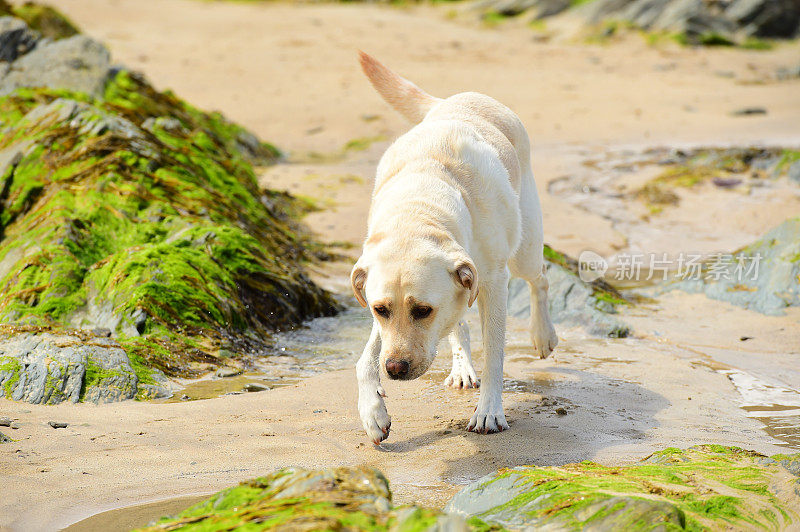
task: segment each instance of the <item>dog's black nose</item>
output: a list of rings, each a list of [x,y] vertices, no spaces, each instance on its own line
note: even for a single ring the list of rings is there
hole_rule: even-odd
[[[409,368],[409,364],[406,360],[392,359],[388,359],[386,362],[386,369],[389,376],[395,379],[401,379],[405,377],[408,373]]]

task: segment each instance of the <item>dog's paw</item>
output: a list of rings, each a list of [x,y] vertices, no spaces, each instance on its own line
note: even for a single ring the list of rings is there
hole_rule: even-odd
[[[476,373],[472,365],[468,363],[462,363],[460,364],[454,364],[448,377],[443,380],[443,385],[459,389],[478,388],[479,384]]]
[[[387,411],[383,397],[385,397],[384,391],[380,388],[372,393],[370,397],[360,397],[359,402],[359,411],[362,423],[369,439],[376,445],[388,438],[391,425],[391,419]]]
[[[531,338],[535,352],[542,359],[548,358],[558,344],[558,337],[552,324],[548,320],[548,323],[542,324],[537,324],[532,327]]]
[[[496,412],[485,412],[477,409],[472,416],[467,427],[467,431],[484,434],[500,432],[509,428],[509,426],[502,411]]]

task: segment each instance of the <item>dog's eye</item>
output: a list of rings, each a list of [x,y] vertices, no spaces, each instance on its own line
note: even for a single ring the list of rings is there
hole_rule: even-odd
[[[432,308],[428,306],[418,306],[412,308],[411,313],[412,317],[416,320],[420,320],[429,317],[432,311]]]
[[[387,307],[382,305],[376,305],[374,308],[375,313],[382,317],[387,318],[389,317],[390,313]]]

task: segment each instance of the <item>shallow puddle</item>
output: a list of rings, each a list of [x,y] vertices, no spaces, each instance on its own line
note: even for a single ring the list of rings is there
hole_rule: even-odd
[[[177,514],[195,504],[207,499],[210,495],[196,495],[182,496],[164,500],[110,510],[93,515],[63,529],[64,532],[94,532],[101,531],[108,532],[127,531],[146,526],[164,516]]]

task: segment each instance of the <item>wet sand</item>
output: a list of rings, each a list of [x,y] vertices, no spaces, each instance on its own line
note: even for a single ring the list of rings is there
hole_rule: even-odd
[[[606,255],[642,241],[658,252],[690,244],[700,231],[704,249],[729,249],[747,242],[800,210],[800,194],[770,201],[768,216],[751,216],[735,227],[709,229],[708,205],[740,206],[716,190],[698,189],[679,209],[651,219],[622,224],[570,198],[547,193],[550,181],[577,174],[586,160],[625,149],[641,150],[646,147],[769,143],[800,145],[800,81],[764,82],[779,68],[796,64],[800,45],[791,43],[768,52],[716,49],[651,48],[637,37],[609,46],[535,42],[529,29],[515,26],[490,29],[446,18],[446,10],[428,7],[402,9],[364,5],[302,5],[166,0],[55,0],[85,31],[108,44],[116,61],[144,71],[158,88],[169,88],[199,107],[218,109],[288,152],[288,162],[261,171],[261,184],[318,198],[327,209],[306,218],[323,239],[359,243],[364,234],[371,176],[382,150],[408,126],[381,101],[358,71],[354,52],[361,47],[438,96],[473,89],[493,95],[518,112],[533,138],[534,168],[543,203],[546,241],[573,256],[587,247]],[[556,326],[561,342],[553,358],[543,361],[533,358],[522,323],[509,322],[505,401],[511,431],[482,437],[462,430],[478,396],[476,390],[456,391],[440,386],[448,370],[446,352],[418,382],[386,384],[393,433],[381,449],[366,442],[356,411],[356,384],[352,368],[323,373],[269,391],[185,402],[39,406],[0,400],[0,414],[21,420],[22,428],[4,432],[18,441],[3,445],[0,473],[6,487],[0,503],[0,530],[53,530],[106,510],[187,495],[212,492],[283,466],[374,465],[387,474],[397,501],[440,506],[461,486],[499,467],[529,464],[547,465],[589,459],[612,463],[630,462],[658,448],[720,442],[772,453],[800,447],[744,409],[754,388],[730,373],[736,369],[774,387],[800,367],[799,311],[771,318],[697,295],[670,293],[651,303],[627,309],[623,316],[637,333],[633,339],[594,339],[578,329]],[[366,326],[324,353],[343,366],[351,365],[368,333]],[[316,278],[339,293],[347,293],[347,263],[316,270]],[[730,111],[749,106],[767,106],[767,115],[734,118]],[[481,367],[479,327],[471,313],[473,348]],[[69,422],[67,429],[51,429],[49,420]],[[342,149],[355,138],[364,149]]]

